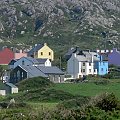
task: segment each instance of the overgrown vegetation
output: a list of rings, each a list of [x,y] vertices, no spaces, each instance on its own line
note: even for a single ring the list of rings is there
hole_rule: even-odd
[[[28,79],[17,84],[20,90],[21,91],[17,94],[10,95],[5,97],[6,98],[2,97],[0,101],[1,101],[0,106],[1,106],[0,117],[1,120],[7,119],[14,120],[32,120],[30,119],[37,120],[104,120],[109,119],[113,120],[116,119],[120,119],[120,103],[119,96],[120,98],[119,86],[120,88],[119,80],[110,80],[106,82],[106,79],[104,78],[100,80],[100,77],[97,82],[97,80],[92,80],[92,78],[89,78],[89,80],[86,84],[85,82],[75,83],[55,84],[51,82],[47,79],[39,77],[35,78]],[[52,104],[53,108],[49,109],[49,106],[45,106],[46,103]],[[14,102],[10,105],[9,106],[10,100],[14,98],[15,102]],[[9,105],[8,109],[6,107]]]
[[[46,88],[52,86],[53,84],[49,79],[41,77],[34,77],[36,78],[31,78],[21,81],[15,85],[19,86],[18,87],[20,92],[21,91],[27,91],[33,89],[33,90],[36,89],[40,89],[38,88],[42,89],[40,88]]]
[[[32,120],[30,119],[37,120],[105,120],[109,119],[111,120],[120,119],[120,102],[115,96],[113,93],[105,93],[98,96],[92,98],[84,102],[81,102],[81,100],[71,100],[65,101],[53,109],[47,110],[49,109],[45,109],[42,107],[38,109],[35,109],[34,106],[31,110],[24,108],[26,109],[15,108],[17,109],[5,109],[2,111],[0,111],[0,119],[20,120],[24,119],[25,120]]]

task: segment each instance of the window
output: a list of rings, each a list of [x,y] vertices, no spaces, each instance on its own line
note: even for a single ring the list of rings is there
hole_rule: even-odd
[[[51,55],[51,52],[49,52],[49,55]]]
[[[22,79],[23,77],[23,71],[22,73]]]
[[[82,72],[85,72],[85,69],[83,69]]]
[[[25,65],[24,59],[22,62],[22,65]]]
[[[89,66],[91,66],[91,63],[89,63]]]
[[[43,55],[43,52],[41,52],[41,55]]]
[[[89,69],[90,74],[91,73],[91,69]]]
[[[83,66],[85,66],[85,63],[83,63]]]
[[[103,68],[101,68],[101,71],[103,71]]]

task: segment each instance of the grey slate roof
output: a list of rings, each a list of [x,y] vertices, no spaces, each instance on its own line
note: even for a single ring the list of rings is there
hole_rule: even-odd
[[[47,60],[48,59],[44,59],[38,58],[40,59],[36,59],[40,64],[44,64]]]
[[[28,52],[28,56],[35,54],[33,53],[36,52],[44,46],[43,44],[38,44],[36,45]]]
[[[36,58],[28,57],[23,57],[26,59],[30,61],[34,64],[39,63],[38,60],[34,59]]]
[[[8,65],[14,65],[14,63],[19,59],[13,59],[13,61],[12,59]]]
[[[39,70],[46,74],[64,74],[64,72],[57,67],[55,66],[36,66]]]
[[[18,88],[18,87],[11,83],[4,83],[7,85],[11,87],[12,88]]]
[[[23,66],[25,65],[19,67],[23,68],[28,74],[29,79],[30,78],[40,76],[45,77],[49,77],[46,75],[35,66]]]
[[[78,61],[85,62],[87,62],[88,61],[86,57],[83,55],[77,55],[76,57]]]

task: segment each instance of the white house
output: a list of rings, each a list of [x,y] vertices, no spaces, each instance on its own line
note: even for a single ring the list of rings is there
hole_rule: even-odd
[[[31,66],[51,66],[51,61],[48,59],[43,59],[39,58],[37,59],[30,57],[23,57],[17,60],[11,60],[10,64],[9,62],[9,67],[10,69],[14,69],[16,67],[20,65]]]
[[[83,54],[84,55],[78,55],[75,53],[74,52],[69,60],[68,59],[67,66],[67,73],[71,75],[73,79],[74,78],[77,79],[75,78],[80,78],[84,76],[85,75],[96,75],[97,73],[97,69],[94,69],[94,65],[93,60],[94,59],[92,55],[91,54],[91,59],[87,57]]]

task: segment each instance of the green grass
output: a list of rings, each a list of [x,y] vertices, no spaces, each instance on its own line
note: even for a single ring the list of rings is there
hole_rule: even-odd
[[[66,92],[71,93],[73,95],[88,96],[90,97],[93,96],[97,95],[104,92],[109,92],[109,93],[113,92],[119,99],[120,97],[120,83],[112,82],[106,85],[97,85],[94,83],[79,83],[73,84],[75,83],[69,83],[55,84],[53,88],[57,90],[62,90]]]
[[[51,109],[55,108],[58,103],[52,103],[48,102],[44,103],[40,102],[28,102],[28,103],[32,108],[40,110],[41,109]]]

